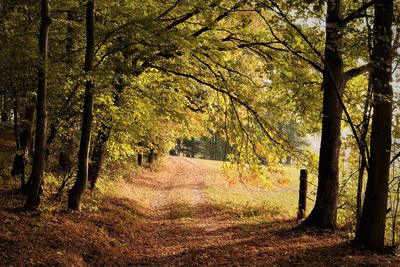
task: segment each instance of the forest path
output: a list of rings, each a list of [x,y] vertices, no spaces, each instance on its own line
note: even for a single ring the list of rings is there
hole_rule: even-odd
[[[224,180],[222,171],[213,162],[196,159],[176,157],[168,157],[158,172],[147,172],[136,178],[128,185],[124,185],[126,197],[135,199],[135,187],[146,187],[148,205],[144,212],[146,216],[145,222],[133,241],[135,245],[130,254],[131,258],[130,264],[137,266],[236,266],[341,266],[362,264],[367,254],[350,252],[344,237],[327,232],[320,236],[314,233],[294,232],[290,229],[298,223],[294,221],[286,221],[268,222],[256,225],[248,224],[238,217],[215,205],[208,197],[208,188],[214,180]],[[391,266],[392,262],[373,259],[372,263]]]
[[[141,243],[137,248],[137,254],[145,257],[138,257],[136,264],[150,265],[164,263],[170,265],[191,264],[193,260],[198,261],[204,260],[209,262],[210,254],[216,246],[232,246],[236,243],[247,239],[236,238],[231,231],[224,231],[235,225],[228,214],[222,212],[211,205],[207,199],[206,194],[207,187],[206,179],[223,173],[214,166],[208,166],[200,163],[195,159],[176,157],[169,157],[158,172],[151,172],[143,174],[130,185],[134,186],[147,187],[150,203],[146,212],[147,220],[143,230],[146,234],[135,240]],[[132,191],[125,189],[123,195],[129,198],[135,198]],[[188,252],[191,256],[186,259]]]
[[[296,232],[291,230],[298,222],[278,220],[274,217],[257,219],[257,210],[246,212],[252,208],[249,196],[263,194],[267,199],[272,195],[268,192],[239,186],[230,187],[225,180],[218,163],[204,160],[174,157],[168,157],[158,170],[153,172],[146,171],[114,184],[114,191],[95,197],[85,194],[83,212],[75,213],[63,211],[62,203],[46,203],[49,208],[36,213],[25,213],[14,209],[22,206],[25,198],[15,193],[15,184],[5,179],[0,180],[0,266],[400,266],[400,258],[395,256],[374,254],[368,251],[355,250],[349,245],[347,233],[315,232],[316,231]],[[238,209],[246,213],[236,213],[238,203],[227,202],[221,206],[218,200],[225,199],[236,199],[245,196],[248,203]],[[262,213],[268,213],[270,209],[262,209]],[[279,197],[289,196],[278,193]],[[276,212],[273,208],[270,213]]]

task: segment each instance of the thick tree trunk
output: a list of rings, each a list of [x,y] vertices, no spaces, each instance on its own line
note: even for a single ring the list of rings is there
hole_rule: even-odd
[[[31,176],[32,184],[24,208],[27,210],[35,210],[39,207],[40,201],[40,195],[45,163],[46,139],[46,127],[47,117],[46,113],[47,75],[48,47],[48,33],[51,22],[49,8],[48,0],[41,0],[41,21],[39,41],[40,64],[38,72],[38,89],[36,105],[36,130],[35,147],[33,163]]]
[[[112,121],[112,117],[110,116],[104,121],[106,122],[101,123],[99,131],[95,141],[94,148],[91,157],[91,162],[89,165],[89,170],[88,177],[90,184],[90,189],[93,190],[97,182],[100,171],[102,166],[103,160],[105,154],[107,141],[109,140],[110,134],[112,129],[111,125]],[[122,79],[119,79],[119,82],[115,85],[114,105],[119,107],[121,103],[121,95],[123,88]]]
[[[78,158],[78,166],[77,177],[73,187],[68,191],[68,209],[78,211],[80,210],[81,198],[84,192],[87,183],[88,175],[88,159],[90,147],[91,129],[92,123],[93,93],[94,83],[91,77],[86,81],[83,114],[83,119],[81,133],[81,137]],[[87,41],[85,61],[85,73],[90,74],[93,70],[95,40],[94,36],[95,6],[95,1],[93,0],[87,3],[86,10],[86,29]]]
[[[392,107],[392,100],[393,92],[391,83],[392,77],[392,33],[391,29],[393,22],[393,0],[382,0],[375,3],[374,38],[374,44],[372,56],[372,71],[371,75],[372,87],[374,95],[373,106],[374,110],[373,114],[370,146],[371,148],[369,172],[361,220],[356,236],[356,241],[360,244],[375,250],[382,250],[384,247],[384,240],[387,208],[388,188],[388,182],[390,163],[391,139]]]
[[[309,216],[303,223],[304,226],[312,226],[321,228],[336,229],[338,190],[339,185],[338,180],[338,176],[339,170],[338,166],[341,141],[341,121],[343,109],[337,96],[337,89],[342,96],[345,84],[344,79],[343,61],[340,50],[340,46],[342,38],[340,31],[340,12],[341,5],[340,0],[329,0],[327,7],[326,36],[325,55],[325,63],[323,79],[323,109],[322,130],[320,151],[317,195],[315,205]]]

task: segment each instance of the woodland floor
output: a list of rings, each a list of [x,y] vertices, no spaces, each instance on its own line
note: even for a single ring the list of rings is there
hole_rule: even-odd
[[[9,266],[52,265],[57,266],[197,266],[201,265],[212,266],[216,265],[223,266],[400,266],[400,257],[389,255],[382,255],[352,248],[345,233],[317,232],[313,231],[301,232],[290,230],[298,223],[294,220],[280,218],[278,214],[263,222],[247,220],[212,200],[219,196],[210,197],[210,190],[214,177],[221,177],[221,171],[208,161],[174,157],[169,157],[157,172],[145,172],[120,182],[115,186],[113,194],[91,197],[98,210],[92,211],[88,207],[79,213],[71,213],[57,209],[31,213],[25,213],[15,210],[23,204],[23,199],[10,185],[10,181],[0,180],[0,266]]]

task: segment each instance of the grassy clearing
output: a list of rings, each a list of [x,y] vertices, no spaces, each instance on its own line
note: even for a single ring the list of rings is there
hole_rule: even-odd
[[[268,198],[264,192],[253,189],[253,190],[246,188],[216,185],[216,184],[207,186],[206,192],[208,199],[218,208],[233,215],[239,219],[245,224],[258,224],[267,222],[271,222],[275,220],[289,218],[289,214],[281,208],[270,204]]]
[[[268,182],[273,186],[267,189],[260,186],[252,186],[243,184],[239,182],[232,185],[221,172],[215,172],[206,179],[206,195],[209,201],[215,206],[237,217],[245,224],[252,224],[269,223],[275,221],[292,219],[296,216],[298,199],[299,173],[299,169],[294,166],[285,166],[283,175],[279,175],[269,174]],[[222,162],[205,160],[197,160],[202,164],[209,166],[218,170],[222,168]]]

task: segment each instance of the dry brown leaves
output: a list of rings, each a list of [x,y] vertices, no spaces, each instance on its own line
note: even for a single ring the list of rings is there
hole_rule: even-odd
[[[296,221],[278,222],[272,224],[243,227],[237,219],[224,212],[213,207],[204,197],[201,179],[202,173],[210,172],[209,168],[199,166],[187,159],[183,160],[175,159],[169,165],[168,170],[163,169],[157,174],[145,174],[147,183],[153,187],[154,196],[151,200],[154,205],[150,208],[142,207],[132,198],[122,197],[102,198],[99,202],[99,212],[94,213],[85,211],[78,213],[71,213],[62,211],[26,213],[13,209],[22,205],[23,199],[4,183],[0,186],[0,265],[9,266],[44,265],[69,266],[210,266],[218,265],[231,266],[400,266],[400,258],[392,255],[382,255],[367,251],[357,250],[351,247],[348,240],[340,233],[308,231],[298,232],[290,230],[296,225]],[[176,201],[171,201],[170,193],[178,187],[188,188],[193,194],[193,199],[188,212],[180,212],[183,207],[176,207]]]

